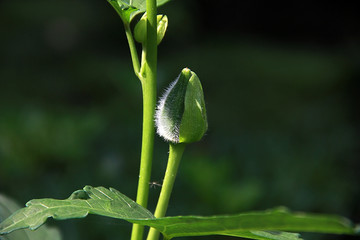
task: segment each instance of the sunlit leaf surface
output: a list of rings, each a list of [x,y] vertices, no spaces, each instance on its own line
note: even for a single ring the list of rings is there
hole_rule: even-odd
[[[110,190],[103,187],[94,188],[90,186],[86,186],[83,190],[76,191],[67,200],[45,199],[37,199],[29,201],[26,205],[27,207],[23,208],[16,212],[9,218],[0,224],[0,233],[10,232],[16,229],[25,228],[35,229],[42,225],[46,220],[47,218],[52,217],[55,219],[81,218],[86,216],[90,213],[115,218],[126,219],[130,218],[141,219],[153,218],[153,215],[147,210],[116,190],[111,188]]]
[[[204,217],[196,216],[184,216],[156,218],[147,210],[113,188],[95,187],[87,186],[82,190],[75,191],[69,198],[64,200],[46,199],[42,199],[32,200],[27,203],[25,208],[20,209],[0,224],[0,234],[5,234],[15,230],[25,228],[36,229],[40,226],[50,217],[57,219],[81,218],[87,216],[89,213],[104,216],[125,220],[132,223],[136,223],[156,228],[168,239],[175,237],[188,236],[224,235],[256,239],[268,239],[272,240],[293,239],[300,239],[298,234],[294,233],[282,232],[280,231],[301,232],[310,232],[340,234],[355,234],[355,228],[349,220],[338,216],[320,215],[300,213],[292,213],[283,208],[265,211],[245,213],[234,215]]]

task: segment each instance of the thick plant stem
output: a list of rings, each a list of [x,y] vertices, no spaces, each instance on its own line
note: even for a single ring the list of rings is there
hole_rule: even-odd
[[[186,144],[182,143],[178,144],[174,144],[170,143],[170,148],[168,162],[162,187],[158,202],[156,208],[154,215],[157,218],[165,216],[173,187],[177,172]],[[147,240],[158,240],[160,233],[155,229],[151,228],[148,235]]]
[[[144,72],[138,75],[141,80],[143,93],[143,127],[142,144],[140,168],[137,196],[136,202],[146,208],[147,206],[152,162],[155,130],[154,123],[154,118],[156,102],[156,95],[157,63],[157,23],[156,14],[157,16],[156,0],[146,0],[147,18],[147,38],[144,49],[145,59],[144,66]],[[131,240],[142,240],[143,236],[144,227],[140,225],[134,224],[131,237]]]
[[[142,146],[141,155],[140,170],[138,186],[137,197],[137,203],[146,208],[147,206],[149,189],[149,185],[151,173],[151,169],[153,153],[154,139],[154,122],[153,118],[154,114],[156,99],[156,90],[155,86],[147,86],[151,83],[145,80],[143,83],[143,102],[144,106],[143,121],[143,127]],[[134,223],[131,240],[141,240],[143,235],[144,228],[145,227]]]

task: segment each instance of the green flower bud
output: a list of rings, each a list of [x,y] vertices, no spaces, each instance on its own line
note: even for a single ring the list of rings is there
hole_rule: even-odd
[[[175,143],[189,143],[199,141],[203,136],[207,130],[208,125],[203,92],[202,86],[199,79],[196,74],[185,67],[174,82],[170,84],[169,88],[165,92],[158,105],[155,118],[157,129],[157,133],[166,140]]]
[[[144,44],[146,40],[147,25],[146,20],[146,13],[145,13],[136,25],[134,29],[134,37],[137,42]],[[163,38],[165,34],[168,24],[168,19],[166,15],[157,15],[157,44],[159,45]]]

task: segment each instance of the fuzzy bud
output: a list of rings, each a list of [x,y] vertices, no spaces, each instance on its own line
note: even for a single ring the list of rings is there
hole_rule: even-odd
[[[166,140],[175,143],[189,143],[199,141],[203,136],[207,130],[208,125],[203,92],[202,86],[199,79],[196,74],[185,67],[174,82],[170,84],[169,88],[165,92],[158,105],[155,118],[157,129],[157,133]]]

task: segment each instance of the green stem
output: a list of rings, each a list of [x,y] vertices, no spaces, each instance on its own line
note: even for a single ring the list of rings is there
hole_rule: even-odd
[[[139,178],[137,196],[136,202],[142,206],[146,208],[147,206],[149,189],[149,185],[151,173],[152,159],[153,155],[154,137],[155,133],[154,128],[154,120],[153,118],[155,109],[156,99],[156,88],[147,78],[142,82],[143,90],[143,128],[142,145]],[[140,240],[142,239],[144,227],[140,225],[134,224],[132,234],[132,240]]]
[[[152,162],[155,130],[154,129],[154,118],[156,102],[156,95],[157,63],[157,23],[156,14],[157,16],[156,0],[146,0],[147,18],[147,38],[144,50],[145,57],[144,68],[144,73],[139,75],[140,65],[134,65],[134,69],[138,76],[141,80],[143,93],[143,127],[142,144],[140,168],[137,197],[136,202],[146,208],[147,206]],[[134,224],[131,237],[131,240],[141,240],[143,236],[144,227],[136,224]],[[139,63],[138,59],[134,62]]]
[[[157,69],[157,13],[156,0],[148,0],[146,1],[147,17],[147,39],[145,45],[145,60],[147,64],[145,65],[145,69],[146,79],[154,82],[156,87]]]
[[[169,201],[173,187],[177,172],[186,144],[182,143],[178,144],[174,144],[170,143],[170,148],[168,162],[162,187],[154,215],[157,218],[165,216],[168,206]],[[151,228],[148,235],[147,240],[158,240],[160,233],[155,228]]]
[[[129,23],[125,23],[124,26],[126,35],[128,42],[132,60],[133,66],[134,71],[136,76],[141,80],[142,80],[142,78],[140,74],[139,76],[140,69],[140,65],[136,48],[135,42],[130,28],[130,24]]]

